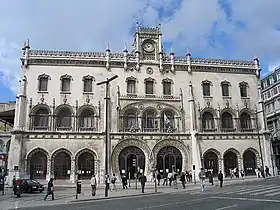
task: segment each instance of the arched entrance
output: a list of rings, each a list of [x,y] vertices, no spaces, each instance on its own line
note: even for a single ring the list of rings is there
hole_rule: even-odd
[[[82,171],[81,172],[81,175],[78,177],[81,179],[90,179],[95,172],[95,159],[93,155],[89,152],[83,152],[78,158],[78,170]]]
[[[131,179],[135,179],[135,174],[138,170],[142,169],[144,174],[145,164],[145,156],[143,151],[139,148],[135,146],[130,146],[125,148],[120,152],[119,157],[119,166],[120,174],[126,173],[127,176],[130,176]]]
[[[210,173],[207,173],[207,177],[212,171],[213,176],[214,176],[218,175],[219,171],[219,167],[218,156],[215,152],[211,151],[207,151],[204,155],[203,160],[204,158],[204,169],[208,172]]]
[[[249,150],[248,150],[244,152],[243,157],[243,163],[245,174],[246,176],[251,175],[255,175],[255,168],[257,168],[257,160],[256,155],[253,151]]]
[[[232,152],[234,151],[229,151],[224,154],[224,165],[225,175],[226,177],[230,176],[230,169],[238,168],[238,159],[236,153]]]
[[[45,153],[41,151],[37,151],[37,152],[33,154],[30,158],[30,178],[33,179],[46,179],[47,169],[47,157]]]
[[[64,151],[60,151],[54,158],[54,178],[57,179],[70,179],[71,167],[71,159],[70,155],[66,152]]]
[[[182,155],[180,151],[175,147],[171,146],[168,146],[161,148],[157,155],[157,169],[161,172],[172,172],[180,170],[179,171],[179,172],[182,171]]]

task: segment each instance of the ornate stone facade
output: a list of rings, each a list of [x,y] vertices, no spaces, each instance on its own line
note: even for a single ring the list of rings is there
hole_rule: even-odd
[[[227,175],[230,168],[244,169],[249,176],[252,170],[262,164],[271,167],[269,139],[264,128],[261,101],[259,94],[259,62],[257,58],[252,61],[239,61],[193,58],[189,53],[184,57],[177,57],[172,51],[169,56],[162,50],[162,36],[160,26],[153,28],[145,28],[138,26],[135,33],[132,53],[125,49],[123,53],[111,53],[109,48],[103,53],[30,50],[29,41],[24,46],[21,59],[22,63],[22,75],[16,105],[15,123],[12,138],[9,160],[9,175],[29,176],[49,179],[51,177],[68,179],[74,181],[78,172],[82,178],[88,179],[93,173],[101,180],[104,175],[105,159],[105,125],[105,87],[96,85],[96,83],[117,74],[119,78],[110,84],[109,124],[110,130],[109,154],[110,158],[110,173],[116,173],[119,177],[123,170],[127,173],[136,173],[139,168],[150,177],[155,169],[162,173],[173,170],[182,171],[192,171],[195,164],[195,174],[197,175],[201,166],[216,171],[223,170]],[[145,156],[123,152],[128,147],[138,147]],[[239,82],[247,82],[246,90],[239,91]],[[260,161],[259,139],[261,142],[264,160]],[[41,158],[31,158],[36,155]]]

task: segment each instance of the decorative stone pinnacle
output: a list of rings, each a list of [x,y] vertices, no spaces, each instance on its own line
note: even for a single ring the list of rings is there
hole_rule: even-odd
[[[191,56],[189,49],[188,47],[187,50],[187,56]]]
[[[108,41],[107,46],[106,52],[110,52],[110,46]]]
[[[170,55],[174,55],[173,49],[173,45],[172,43],[170,50]]]
[[[125,41],[125,47],[124,52],[128,52],[127,47],[127,43]]]

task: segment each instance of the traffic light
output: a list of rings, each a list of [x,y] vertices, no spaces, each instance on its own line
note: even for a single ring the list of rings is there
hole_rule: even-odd
[[[136,167],[136,159],[133,159],[133,166]]]

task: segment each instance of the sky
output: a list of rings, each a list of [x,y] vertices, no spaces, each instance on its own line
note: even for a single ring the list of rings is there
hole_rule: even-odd
[[[57,1],[41,0],[1,0],[0,13],[0,102],[15,101],[19,78],[21,49],[25,40],[30,39],[30,49],[88,51],[105,51],[108,41],[112,52],[122,52],[126,42],[131,50],[132,38],[137,20],[145,27],[155,27],[158,23],[162,24],[163,39],[165,52],[169,54],[171,45],[176,55],[185,56],[188,49],[193,57],[251,60],[256,56],[260,59],[263,76],[280,64],[280,14],[280,0],[166,0],[61,0]]]

